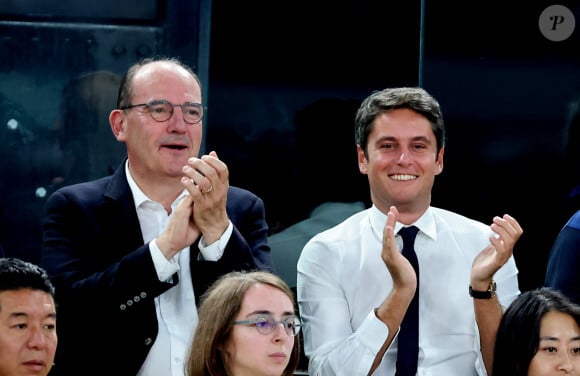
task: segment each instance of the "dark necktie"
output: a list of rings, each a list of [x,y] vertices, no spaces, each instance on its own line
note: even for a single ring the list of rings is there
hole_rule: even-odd
[[[418,301],[419,293],[419,270],[417,257],[414,248],[414,242],[419,228],[413,226],[402,228],[399,232],[403,240],[403,248],[402,253],[409,261],[415,270],[417,279],[417,289],[406,313],[403,319],[398,337],[398,344],[396,372],[396,376],[415,376],[417,371],[418,354],[419,350],[418,345],[418,333],[419,325],[418,321],[419,313]]]

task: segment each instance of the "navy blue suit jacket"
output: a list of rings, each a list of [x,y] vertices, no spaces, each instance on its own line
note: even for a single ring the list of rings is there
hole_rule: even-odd
[[[52,375],[136,375],[156,338],[158,330],[154,299],[177,283],[175,274],[173,283],[162,282],[158,279],[149,250],[148,244],[144,244],[132,195],[122,163],[113,175],[96,180],[61,188],[52,194],[47,201],[43,229],[43,244],[41,264],[47,271],[56,288],[58,348]],[[197,260],[199,238],[190,248],[192,281],[197,300],[218,277],[232,270],[264,269],[274,271],[267,239],[268,229],[263,201],[253,193],[236,187],[229,187],[227,201],[227,213],[234,226],[233,233],[220,260],[214,262]]]
[[[580,264],[580,209],[571,217],[566,224],[560,231],[554,243],[550,253],[544,283],[544,285],[559,290],[569,297],[575,303],[580,304],[580,275],[578,271]]]

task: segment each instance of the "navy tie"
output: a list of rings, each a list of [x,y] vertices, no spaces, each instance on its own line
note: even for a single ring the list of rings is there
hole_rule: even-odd
[[[419,228],[413,226],[402,228],[399,232],[403,240],[403,248],[402,253],[409,261],[415,270],[417,279],[417,289],[406,313],[403,319],[398,337],[397,367],[396,376],[415,376],[417,371],[418,354],[419,350],[418,343],[419,321],[418,323],[419,311],[418,303],[419,291],[419,269],[417,257],[414,248],[414,242]]]

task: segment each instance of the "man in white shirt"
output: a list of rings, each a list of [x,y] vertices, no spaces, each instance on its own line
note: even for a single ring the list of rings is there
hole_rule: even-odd
[[[297,297],[303,322],[304,348],[309,361],[309,376],[350,375],[395,375],[397,371],[398,333],[414,294],[418,293],[419,321],[417,368],[411,375],[486,375],[491,368],[495,335],[504,308],[519,294],[513,247],[523,232],[517,221],[508,214],[494,218],[490,226],[443,209],[431,207],[431,192],[435,178],[442,171],[445,142],[444,122],[438,102],[422,88],[395,88],[374,92],[362,102],[355,119],[355,133],[360,173],[367,174],[373,206],[350,217],[340,224],[313,237],[302,250],[297,267]],[[400,253],[402,241],[398,230],[413,225],[419,229],[414,245],[420,278],[405,256]]]

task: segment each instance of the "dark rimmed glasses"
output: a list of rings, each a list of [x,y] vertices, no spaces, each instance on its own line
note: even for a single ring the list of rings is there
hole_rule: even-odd
[[[180,107],[182,111],[183,119],[187,124],[195,124],[201,121],[204,115],[205,108],[202,104],[193,102],[187,102],[183,104],[174,104],[165,100],[156,100],[146,103],[136,104],[124,106],[119,108],[121,110],[126,110],[137,107],[144,107],[153,119],[159,122],[163,122],[168,120],[172,117],[175,107]]]
[[[295,315],[291,315],[283,317],[281,321],[276,321],[272,316],[266,315],[262,315],[264,316],[259,316],[254,319],[246,320],[234,321],[233,324],[238,325],[254,325],[259,333],[266,335],[272,333],[278,325],[282,325],[285,331],[288,336],[296,336],[300,332],[301,326],[301,321],[299,317]]]

